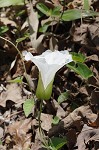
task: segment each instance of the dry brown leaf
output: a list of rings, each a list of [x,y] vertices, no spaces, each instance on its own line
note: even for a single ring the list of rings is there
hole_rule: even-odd
[[[40,54],[43,52],[44,52],[44,47],[42,43],[42,41],[45,35],[44,34],[40,35],[36,40],[35,39],[33,43],[36,43],[34,45],[36,46],[34,47],[39,55]]]
[[[33,41],[36,40],[37,36],[37,34],[39,22],[37,14],[37,12],[34,12],[31,2],[29,6],[30,8],[29,20],[27,21],[29,21],[29,25],[31,37],[31,41],[33,45],[34,44]]]
[[[86,118],[87,121],[94,122],[96,120],[97,116],[97,114],[94,114],[91,109],[90,106],[82,106],[76,109],[65,118],[63,119],[64,123],[64,127],[68,127],[66,126],[69,125],[67,120],[69,119],[65,119],[68,117],[71,118],[72,122],[72,123],[78,120],[80,120],[84,118]]]
[[[52,104],[55,109],[57,112],[56,111],[56,116],[60,118],[60,119],[65,117],[66,113],[56,100],[53,99]]]
[[[27,133],[29,130],[30,128],[31,130],[31,120],[29,119],[24,119],[26,120],[18,121],[17,121],[12,124],[8,127],[8,132],[12,137],[12,139],[15,143],[16,144],[14,148],[20,147],[20,149],[28,150],[27,149],[29,148],[31,141],[31,134],[27,134]]]
[[[12,26],[16,27],[17,26],[15,22],[11,20],[10,20],[7,18],[0,18],[0,21],[5,25],[9,25],[10,24]]]
[[[29,6],[30,8],[29,19],[28,20],[30,32],[30,36],[33,49],[34,47],[35,49],[38,53],[39,53],[43,52],[44,48],[42,44],[41,43],[44,37],[43,33],[42,35],[41,35],[37,38],[38,27],[39,23],[37,12],[34,12],[31,2]]]
[[[0,139],[3,137],[4,131],[2,127],[0,127]]]
[[[34,150],[45,150],[45,148],[43,148],[43,143],[47,142],[46,139],[45,135],[40,133],[38,127],[36,130],[35,141],[35,143],[33,143],[32,148]]]
[[[96,54],[92,54],[94,55],[89,55],[91,56],[87,57],[87,60],[99,61],[99,59],[97,55]]]
[[[80,43],[85,44],[86,36],[86,35],[88,24],[81,24],[80,28],[79,26],[75,26],[72,28],[71,29],[72,31],[71,32],[73,36],[73,40],[76,42],[82,42]]]
[[[77,144],[75,144],[79,147],[78,148],[77,150],[86,150],[84,149],[89,150],[88,146],[89,148],[91,146],[90,143],[92,141],[99,141],[99,129],[94,129],[91,127],[89,127],[85,124],[83,127],[82,131],[81,132],[78,136],[77,140]],[[94,145],[95,147],[95,142]]]
[[[50,131],[48,130],[52,128],[51,127],[53,115],[46,114],[42,113],[41,116],[41,122],[42,120],[41,126],[43,130],[48,131]]]
[[[6,147],[2,145],[0,145],[0,150],[6,150]]]
[[[99,112],[98,112],[98,115],[96,119],[94,122],[90,122],[88,123],[88,126],[93,127],[93,128],[99,128]],[[98,110],[99,111],[99,110]]]
[[[61,132],[62,129],[65,129],[69,127],[74,124],[76,123],[74,122],[80,121],[85,118],[86,118],[87,123],[89,120],[89,122],[93,122],[97,119],[97,115],[93,113],[90,107],[91,106],[82,106],[76,109],[66,117],[60,121],[58,125],[53,127],[54,128],[50,129],[48,134],[50,135],[48,136],[51,136],[57,133]]]
[[[59,0],[51,0],[54,4],[55,6],[59,6],[60,5],[61,7],[60,2]]]
[[[40,148],[42,147],[42,142],[41,144],[40,140],[35,140],[35,143],[32,144],[31,150],[46,150],[44,148]]]
[[[88,96],[88,94],[87,90],[85,86],[81,86],[83,87],[80,87],[79,91],[80,93],[86,95],[84,96]]]
[[[89,86],[94,86],[99,87],[99,80],[94,76],[88,79]]]
[[[0,95],[0,105],[4,107],[5,107],[7,99],[8,100],[10,100],[16,103],[22,103],[23,102],[22,91],[21,87],[16,83],[10,83],[12,84],[8,84],[6,87],[7,90],[2,92]]]
[[[28,83],[29,87],[31,90],[31,91],[35,91],[36,87],[35,83],[32,79],[31,76],[25,73],[24,75]]]
[[[95,105],[98,105],[99,107],[99,90],[96,90],[96,89],[92,91],[91,96],[91,103]]]
[[[53,51],[56,49],[58,49],[58,43],[57,45],[58,41],[53,35],[50,39],[49,44],[49,49]]]
[[[77,140],[76,135],[76,131],[74,129],[70,129],[66,135],[66,136],[68,140],[67,147],[68,145],[69,150],[73,150],[72,149],[74,146],[76,142],[76,138]]]

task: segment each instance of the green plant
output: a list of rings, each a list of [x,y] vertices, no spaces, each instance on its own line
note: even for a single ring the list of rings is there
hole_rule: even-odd
[[[4,7],[8,7],[12,5],[24,5],[24,0],[0,0],[0,8]]]
[[[61,94],[58,98],[58,103],[60,104],[65,101],[69,98],[70,93],[71,92],[67,91],[63,93],[61,93]]]
[[[84,62],[85,62],[86,58],[83,54],[79,53],[71,53],[72,55],[72,57],[74,61],[66,65],[66,66],[78,74],[84,79],[87,79],[91,77],[92,75],[93,77],[93,73]]]
[[[60,119],[59,118],[58,116],[55,116],[52,121],[52,124],[57,125],[58,124]]]
[[[84,3],[84,8],[83,10],[75,9],[69,9],[65,11],[61,12],[61,8],[60,7],[56,7],[52,9],[48,7],[44,4],[42,3],[38,3],[36,6],[36,7],[39,13],[40,10],[39,16],[38,14],[40,20],[44,14],[48,20],[47,19],[46,23],[43,23],[39,29],[39,32],[43,32],[43,33],[47,32],[48,27],[53,25],[53,23],[54,21],[56,25],[57,24],[60,22],[67,21],[71,21],[77,19],[93,16],[97,15],[98,13],[91,10],[90,9],[88,2],[88,1],[85,0]],[[44,79],[42,76],[43,73],[44,76],[45,72],[42,73],[42,69],[44,66],[42,67],[40,63],[36,60],[34,61],[33,61],[38,67],[40,73],[39,74],[39,80],[37,89],[36,94],[38,98],[40,101],[40,106],[38,116],[39,126],[39,130],[42,137],[44,137],[44,135],[41,128],[41,120],[40,120],[42,109],[43,101],[45,100],[49,100],[51,96],[52,91],[52,87],[54,78],[56,71],[62,67],[62,66],[55,70],[55,66],[52,63],[53,72],[49,73],[49,76],[46,80],[47,82],[50,77],[51,79],[49,83],[46,86],[44,81]],[[83,54],[79,53],[71,53],[73,61],[66,65],[69,69],[72,69],[75,73],[79,74],[82,78],[86,80],[92,76],[93,76],[93,73],[92,72],[84,62],[85,62],[86,58]],[[52,150],[57,150],[61,148],[62,148],[63,145],[67,143],[67,142],[66,138],[61,138],[55,137],[51,139],[50,138],[49,143],[45,142],[45,139],[44,142],[43,142],[46,148]],[[31,99],[28,99],[24,102],[23,107],[24,113],[27,118],[32,111],[32,107],[33,108],[35,104],[35,100],[33,96]],[[18,48],[17,48],[18,43],[23,41],[24,40],[30,36],[24,34],[22,38],[17,39],[16,42],[17,43],[15,46],[13,43],[6,39],[2,37],[0,37],[1,38],[4,40],[5,40],[14,46],[18,52],[22,60],[23,65],[25,74],[26,74],[26,71],[24,63],[23,57]],[[0,3],[0,7],[7,7],[13,5],[22,5],[24,4],[23,0],[19,1],[21,2],[14,0],[5,0],[7,1],[1,0]],[[69,95],[69,93],[70,92],[66,91],[59,96],[58,101],[59,104],[68,99]],[[22,83],[22,81],[23,77],[19,77],[17,78],[8,82],[12,83]],[[8,28],[3,26],[2,28],[1,26],[0,34],[5,33],[8,29]],[[58,124],[59,120],[59,118],[57,117],[55,117],[52,122],[54,124]],[[52,77],[52,79],[50,75],[50,74],[54,72],[55,72]],[[37,33],[36,34],[35,37],[36,38],[37,37]],[[38,29],[37,27],[36,31],[37,32]],[[47,68],[48,70],[49,72],[49,68]],[[46,67],[45,70],[43,71],[46,71]],[[36,15],[37,17],[37,12]],[[45,61],[43,64],[44,65]],[[28,78],[27,81],[28,83]]]
[[[1,26],[0,29],[0,35],[2,35],[10,29],[6,26]]]
[[[23,107],[24,112],[26,117],[28,117],[30,113],[31,113],[33,108],[35,104],[35,102],[33,98],[29,99],[28,99],[24,102]]]
[[[58,24],[59,22],[68,21],[72,21],[78,19],[80,19],[92,16],[93,17],[97,15],[99,15],[99,13],[92,10],[90,10],[90,6],[89,5],[88,0],[85,0],[84,3],[84,8],[82,10],[78,9],[69,9],[65,11],[63,10],[62,12],[61,7],[58,6],[52,9],[46,6],[45,4],[41,3],[37,3],[36,8],[37,6],[37,8],[41,13],[47,17],[47,19],[45,19],[45,23],[42,24],[39,30],[39,31],[44,33],[45,32],[47,31],[48,27],[53,25],[54,24]],[[41,17],[43,16],[41,15],[40,15]]]
[[[66,137],[61,138],[59,137],[54,137],[50,139],[49,142],[49,146],[50,150],[58,150],[64,146],[66,143],[67,145],[67,141]]]

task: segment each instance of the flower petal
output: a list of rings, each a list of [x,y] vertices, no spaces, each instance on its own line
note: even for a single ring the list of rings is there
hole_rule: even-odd
[[[42,81],[44,86],[44,89],[46,89],[49,84],[54,78],[56,72],[66,64],[72,61],[72,57],[67,50],[61,51],[57,51],[56,49],[53,53],[51,50],[48,50],[46,51],[40,55],[38,56],[34,56],[29,52],[25,53],[27,52],[24,52],[25,59],[28,61],[29,60],[31,60],[38,68],[41,74]]]
[[[68,64],[69,60],[71,62],[72,57],[71,56],[67,50],[63,51],[60,51],[60,52],[56,50],[54,52],[50,53],[49,54],[45,56],[45,59],[48,64],[58,64],[59,65],[66,64],[66,61]]]
[[[25,58],[26,62],[27,61],[31,60],[34,56],[29,52],[25,51],[23,51],[22,54]]]

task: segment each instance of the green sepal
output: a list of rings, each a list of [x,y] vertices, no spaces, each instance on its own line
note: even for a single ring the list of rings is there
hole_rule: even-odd
[[[50,82],[46,89],[44,89],[44,87],[41,76],[39,73],[39,78],[37,87],[36,91],[36,95],[38,99],[43,100],[49,100],[51,96],[52,92],[52,88],[54,79]]]

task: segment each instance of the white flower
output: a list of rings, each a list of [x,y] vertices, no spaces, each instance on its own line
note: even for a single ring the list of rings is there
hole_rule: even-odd
[[[55,73],[66,64],[72,61],[72,57],[67,50],[61,51],[60,52],[56,50],[53,52],[50,50],[49,50],[45,51],[45,52],[38,56],[33,56],[30,52],[24,51],[23,54],[25,56],[25,60],[30,60],[38,67],[39,71],[39,78],[37,87],[36,91],[36,95],[38,99],[43,100],[43,99],[46,100],[50,99],[52,91],[52,89]]]
[[[43,84],[45,90],[47,87],[54,78],[56,72],[66,64],[72,61],[73,61],[72,58],[72,57],[67,50],[61,51],[57,51],[56,49],[53,53],[51,50],[48,50],[46,51],[40,55],[38,56],[34,56],[29,52],[24,51],[23,54],[25,56],[25,60],[28,60],[26,61],[30,60],[37,66],[41,75],[41,77]]]

